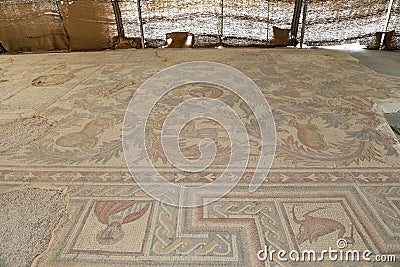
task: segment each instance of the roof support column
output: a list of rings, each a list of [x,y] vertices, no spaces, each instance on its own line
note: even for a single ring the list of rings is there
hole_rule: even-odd
[[[141,0],[135,0],[137,1],[137,5],[138,15],[140,29],[141,37],[141,47],[144,48],[145,48],[145,39],[144,34],[143,23],[141,7]]]
[[[294,11],[292,20],[291,29],[291,45],[296,47],[298,29],[299,21],[301,13],[302,3],[303,5],[303,0],[296,0],[295,3]]]
[[[306,22],[307,11],[308,5],[308,0],[304,0],[303,15],[302,22],[301,35],[300,46],[302,49],[303,45],[304,37]]]
[[[118,2],[118,0],[111,0],[114,12],[116,22],[117,26],[118,36],[121,37],[125,37],[124,30],[122,22],[122,18],[121,13]]]
[[[387,12],[386,17],[385,23],[380,45],[380,49],[382,49],[384,45],[384,43],[386,36],[387,31],[390,19],[392,6],[393,6],[393,0],[390,0],[389,3]]]

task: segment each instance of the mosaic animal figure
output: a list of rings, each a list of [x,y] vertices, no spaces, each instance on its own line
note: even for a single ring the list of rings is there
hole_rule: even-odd
[[[130,201],[126,202],[122,201],[97,201],[94,209],[94,213],[100,223],[106,225],[106,228],[101,231],[97,234],[96,239],[99,243],[105,245],[109,245],[117,243],[124,237],[123,225],[137,220],[141,218],[147,211],[150,207],[150,202],[134,201]]]
[[[289,125],[296,128],[297,132],[297,136],[301,143],[313,149],[320,150],[326,149],[328,146],[318,128],[316,125],[311,123],[310,120],[306,124],[297,122],[297,121],[293,119],[289,121]]]
[[[299,232],[296,237],[299,244],[300,245],[307,241],[309,241],[311,244],[319,238],[328,234],[338,231],[337,239],[345,239],[347,242],[347,244],[354,244],[353,225],[351,225],[351,233],[349,237],[345,237],[346,229],[344,225],[339,221],[327,218],[316,217],[309,215],[321,209],[325,209],[324,207],[320,207],[310,211],[303,214],[303,220],[298,219],[295,214],[295,204],[292,208],[292,214],[294,223],[300,224]]]
[[[84,151],[88,151],[94,147],[98,142],[98,135],[102,133],[105,129],[112,125],[113,120],[111,119],[97,118],[87,123],[85,127],[81,131],[77,132],[69,133],[62,136],[56,140],[56,144],[63,147],[76,147]]]

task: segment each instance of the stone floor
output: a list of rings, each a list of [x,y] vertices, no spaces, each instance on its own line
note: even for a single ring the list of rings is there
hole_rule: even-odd
[[[380,73],[395,76],[400,77],[400,50],[387,51],[383,50],[379,51],[373,50],[362,50],[358,51],[348,51],[347,53],[352,56],[358,59],[360,63]],[[390,103],[383,103],[381,107],[385,114],[386,119],[399,140],[400,140],[400,102]]]
[[[266,246],[270,250],[314,250],[318,253],[325,249],[346,245],[343,249],[370,250],[373,256],[382,255],[397,256],[397,263],[331,261],[327,258],[317,264],[324,266],[397,266],[400,255],[400,144],[385,118],[387,111],[396,109],[400,99],[400,78],[375,72],[344,52],[313,49],[216,49],[180,50],[151,49],[139,50],[41,54],[0,55],[0,196],[1,210],[0,224],[10,229],[13,239],[3,234],[0,255],[1,266],[306,266],[310,264],[276,258],[264,261],[257,258],[258,251]],[[216,151],[215,161],[208,167],[197,172],[181,171],[170,162],[163,149],[162,130],[169,114],[179,103],[200,97],[218,100],[236,114],[245,128],[250,146],[247,165],[232,191],[212,203],[192,208],[175,207],[155,199],[154,195],[169,199],[181,196],[179,192],[161,190],[157,183],[149,192],[137,184],[143,177],[137,171],[143,169],[143,176],[150,168],[140,163],[146,158],[166,181],[182,186],[197,187],[216,181],[226,168],[230,156],[241,143],[230,140],[226,129],[211,120],[199,118],[185,125],[181,131],[179,151],[173,151],[173,159],[180,151],[185,157],[196,159],[202,156],[202,139],[214,140]],[[233,94],[228,85],[242,82],[238,76],[221,74],[218,68],[202,70],[211,79],[225,81],[217,84],[198,81],[172,88],[153,102],[154,97],[161,92],[157,88],[143,95],[144,83],[156,73],[177,64],[192,61],[206,61],[222,63],[240,71],[255,83],[272,110],[274,125],[262,125],[250,107],[259,100],[245,101],[249,94],[245,87],[242,95]],[[133,111],[141,114],[143,105],[153,106],[144,123],[139,119],[127,125],[129,130],[145,125],[145,140],[141,143],[131,139],[134,150],[148,149],[136,159],[140,164],[133,171],[128,169],[122,145],[122,126],[131,98],[141,94],[140,101],[133,101]],[[261,125],[274,128],[275,151],[271,169],[255,193],[248,190],[263,150]],[[205,201],[214,195],[212,191],[205,195],[198,191],[188,197]],[[189,68],[176,72],[176,77],[198,76],[194,70]],[[193,111],[212,116],[208,105],[198,104]],[[36,240],[37,250],[25,250],[29,240]],[[225,110],[216,115],[229,117]],[[391,68],[379,69],[387,73]]]
[[[384,51],[386,50],[358,50],[356,51],[352,51],[346,52],[350,55],[358,59],[360,63],[380,73],[386,74],[394,76],[400,77],[400,50]]]

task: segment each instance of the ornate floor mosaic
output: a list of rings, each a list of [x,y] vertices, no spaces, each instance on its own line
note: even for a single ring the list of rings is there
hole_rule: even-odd
[[[382,103],[400,99],[400,79],[377,73],[361,65],[353,58],[341,52],[321,50],[265,50],[255,49],[167,50],[155,49],[82,53],[16,55],[0,57],[0,187],[3,192],[18,187],[65,189],[67,193],[67,212],[55,229],[47,249],[35,258],[32,266],[310,266],[310,262],[299,262],[280,260],[260,260],[258,252],[267,246],[269,250],[314,250],[319,253],[330,247],[337,249],[339,239],[347,241],[346,249],[363,251],[370,250],[373,255],[395,255],[398,262],[350,262],[326,259],[312,264],[322,266],[398,266],[400,259],[400,145],[378,106]],[[217,159],[214,165],[198,173],[178,171],[168,163],[158,139],[166,116],[175,105],[190,97],[209,97],[228,103],[243,120],[251,137],[251,155],[248,168],[236,187],[223,198],[204,206],[193,208],[180,208],[167,205],[153,199],[136,184],[125,163],[121,142],[121,130],[126,108],[135,91],[150,77],[166,67],[189,61],[209,61],[222,63],[240,70],[257,84],[271,107],[275,119],[276,151],[271,170],[261,187],[251,194],[248,187],[260,145],[257,141],[258,131],[250,111],[235,96],[223,89],[202,84],[178,87],[160,99],[148,121],[148,154],[157,168],[169,182],[188,185],[208,183],[218,177],[229,158],[228,137],[220,126],[211,121],[199,119],[184,127],[181,144],[182,154],[196,159],[201,154],[197,146],[202,138],[217,139]],[[192,197],[207,198],[202,195]]]

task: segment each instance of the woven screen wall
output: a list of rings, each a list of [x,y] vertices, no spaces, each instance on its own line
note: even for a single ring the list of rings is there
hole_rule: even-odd
[[[171,32],[192,32],[195,36],[195,45],[199,46],[208,45],[212,45],[217,44],[220,27],[221,9],[219,0],[182,0],[178,1],[170,0],[142,0],[142,14],[144,26],[144,33],[148,46],[160,46],[164,44],[165,40],[165,34]]]
[[[391,30],[395,30],[395,34],[393,42],[395,47],[400,48],[400,0],[397,0],[394,4],[391,14],[390,27],[387,29]]]
[[[70,40],[70,50],[98,50],[108,48],[112,46],[112,36],[117,35],[117,28],[115,23],[115,19],[112,6],[110,1],[104,0],[71,0],[67,1],[58,1],[60,12],[62,18],[68,35]]]
[[[0,2],[0,40],[5,48],[9,51],[26,51],[24,52],[35,51],[64,50],[68,49],[68,42],[61,18],[58,10],[57,3],[52,1],[26,1],[20,0],[18,1],[4,1]]]
[[[139,37],[141,36],[140,31],[139,14],[138,10],[137,1],[129,0],[123,0],[118,2],[121,12],[121,16],[124,32],[126,37]]]
[[[268,45],[272,38],[272,26],[290,30],[295,0],[141,0],[141,12],[145,39],[147,47],[158,47],[165,45],[166,33],[173,32],[189,32],[195,35],[195,46],[216,46],[221,43],[226,46],[247,46]],[[112,0],[74,0],[64,1],[56,0],[11,0],[0,2],[0,40],[8,51],[34,51],[103,49],[112,47],[112,39],[118,35]],[[328,45],[358,42],[365,44],[374,42],[375,32],[383,30],[388,0],[355,0],[351,1],[333,0],[309,0],[305,38],[306,45]],[[126,37],[141,37],[137,0],[119,0],[118,4],[121,14],[122,26]],[[395,0],[388,30],[396,29],[395,42],[399,46],[400,26],[400,0]]]
[[[98,50],[112,47],[112,36],[117,35],[115,20],[112,6],[110,1],[86,0],[53,1],[49,0],[10,0],[10,1],[0,1],[0,40],[5,48],[11,52],[16,52],[70,50]]]
[[[272,38],[272,27],[275,26],[290,29],[293,13],[294,5],[294,1],[290,0],[276,1],[278,0],[224,0],[223,35],[223,43],[226,45],[238,46],[255,45],[266,45]]]
[[[365,0],[342,1],[334,0],[314,0],[309,3],[306,26],[305,41],[307,45],[332,45],[348,43],[352,43],[358,41],[362,44],[372,43],[376,31],[383,31],[388,0],[373,0],[375,1]]]

